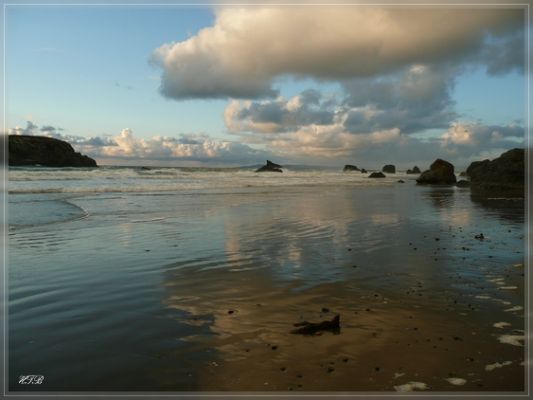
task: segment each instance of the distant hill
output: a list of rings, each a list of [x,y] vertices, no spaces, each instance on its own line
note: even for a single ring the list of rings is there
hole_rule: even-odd
[[[19,166],[38,165],[50,167],[97,167],[96,161],[89,157],[76,152],[69,143],[58,139],[40,136],[14,135],[10,135],[8,143],[8,164],[11,166]]]

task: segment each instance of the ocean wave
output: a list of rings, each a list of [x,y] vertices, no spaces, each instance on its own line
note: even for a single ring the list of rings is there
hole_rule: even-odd
[[[65,170],[46,170],[30,169],[10,171],[8,193],[13,194],[64,193],[149,192],[213,189],[295,186],[362,185],[385,185],[394,183],[400,178],[406,180],[411,179],[403,174],[390,175],[382,179],[369,179],[366,174],[352,173],[345,173],[337,171],[309,170],[303,171],[285,170],[283,174],[264,173],[260,174],[248,169],[235,170],[221,169],[217,170],[170,168],[153,169],[127,168],[101,168],[103,169]]]

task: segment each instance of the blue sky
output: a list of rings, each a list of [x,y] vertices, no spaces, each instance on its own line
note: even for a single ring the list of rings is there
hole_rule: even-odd
[[[420,161],[419,151],[407,151],[432,138],[439,138],[437,150],[426,158],[437,156],[438,150],[459,162],[497,152],[520,140],[515,129],[524,127],[524,75],[516,60],[521,54],[503,54],[510,59],[497,66],[490,54],[490,45],[510,39],[502,45],[509,48],[523,40],[513,14],[501,22],[489,15],[485,21],[460,9],[454,11],[480,31],[498,35],[483,41],[474,29],[465,31],[463,41],[447,32],[432,32],[437,47],[444,42],[443,55],[432,50],[431,44],[409,36],[413,47],[431,46],[418,54],[407,45],[392,46],[391,56],[363,63],[367,49],[378,43],[387,51],[387,43],[395,39],[385,27],[365,43],[350,44],[351,39],[339,34],[339,45],[356,55],[351,58],[339,53],[330,54],[320,38],[334,36],[337,23],[328,25],[328,19],[340,21],[334,10],[322,18],[323,8],[301,15],[302,22],[316,19],[325,32],[315,42],[298,22],[300,10],[261,10],[257,6],[240,11],[230,7],[216,12],[208,7],[38,6],[8,6],[6,16],[7,127],[14,133],[48,134],[69,139],[81,150],[107,164],[149,159],[155,162],[179,165],[184,163],[237,164],[272,156],[279,160],[332,165],[385,153],[401,149],[397,162]],[[412,123],[425,118],[423,107],[411,99],[418,91],[442,109],[423,123]],[[390,25],[411,24],[434,16],[414,12],[406,16],[389,13]],[[340,57],[340,62],[354,67],[341,69],[313,56],[323,51],[326,58]],[[91,137],[107,138],[106,146],[95,147],[83,141]],[[496,131],[504,140],[486,147],[483,142]],[[376,97],[379,91],[394,93],[395,103]],[[470,133],[468,142],[458,130],[458,125]],[[299,41],[311,49],[300,54]],[[314,93],[304,105],[303,93]],[[479,41],[464,49],[462,42]],[[230,53],[234,59],[242,56],[242,63],[227,58]],[[204,35],[198,33],[206,27],[209,32]],[[404,86],[411,79],[414,86]],[[47,126],[57,129],[39,130]],[[396,55],[403,50],[407,56]]]

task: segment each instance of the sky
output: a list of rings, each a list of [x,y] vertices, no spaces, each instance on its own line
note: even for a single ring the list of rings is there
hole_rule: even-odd
[[[465,168],[471,161],[496,157],[507,149],[524,146],[525,108],[525,19],[523,8],[460,7],[312,6],[10,6],[6,7],[6,127],[9,134],[43,135],[68,140],[76,150],[95,158],[99,164],[138,165],[183,165],[232,166],[262,163],[268,158],[280,163],[337,166],[348,164],[373,169],[389,163],[406,168],[417,164],[423,168],[439,157]]]

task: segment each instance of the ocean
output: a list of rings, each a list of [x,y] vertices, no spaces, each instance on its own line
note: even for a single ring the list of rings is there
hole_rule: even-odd
[[[255,173],[253,169],[151,168],[131,167],[67,168],[19,167],[8,170],[8,351],[10,391],[149,391],[153,392],[216,391],[403,391],[415,388],[440,391],[523,391],[525,383],[524,354],[525,231],[524,199],[478,196],[468,188],[418,186],[415,175],[391,174],[382,179],[369,179],[366,174],[322,168],[290,168],[283,173]],[[309,336],[291,333],[296,322],[328,320],[339,313],[341,330]],[[44,377],[39,385],[20,384],[20,377],[31,373]]]

